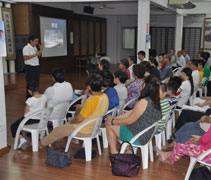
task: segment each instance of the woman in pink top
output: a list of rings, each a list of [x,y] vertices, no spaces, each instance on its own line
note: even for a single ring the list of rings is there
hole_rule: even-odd
[[[166,163],[172,164],[177,161],[183,156],[190,156],[196,158],[207,150],[211,148],[211,126],[208,131],[202,136],[201,137],[199,136],[193,135],[192,138],[185,143],[177,144],[175,145],[173,150],[170,152],[164,152],[155,147],[155,150],[159,153],[160,157],[160,160]],[[206,163],[211,164],[211,154],[210,154],[206,156],[202,161]]]

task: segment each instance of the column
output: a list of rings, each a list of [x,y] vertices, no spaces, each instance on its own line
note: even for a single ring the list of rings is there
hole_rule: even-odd
[[[150,1],[148,0],[138,0],[138,15],[137,34],[137,51],[138,51],[142,50],[146,52],[146,59],[150,58],[149,57],[149,50],[147,46],[146,48],[146,35],[149,34],[149,27],[150,9]]]
[[[7,131],[6,120],[6,116],[5,99],[5,91],[4,84],[3,67],[3,59],[4,58],[0,57],[0,87],[1,85],[0,92],[0,150],[6,147],[7,145]],[[0,20],[2,20],[1,11],[1,7],[0,10]]]
[[[176,23],[175,38],[175,50],[176,52],[180,50],[182,50],[182,43],[183,27],[183,15],[177,14],[176,17]]]

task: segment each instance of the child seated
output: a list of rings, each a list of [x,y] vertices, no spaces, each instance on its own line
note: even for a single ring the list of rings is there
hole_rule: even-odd
[[[159,133],[160,131],[161,133],[166,124],[166,120],[167,120],[164,116],[170,113],[171,110],[170,105],[167,98],[166,99],[167,91],[167,85],[163,83],[161,83],[160,86],[160,92],[159,90],[160,96],[160,103],[162,115],[162,119],[160,121],[159,119],[158,126],[157,132]]]
[[[120,70],[121,70],[127,73],[127,79],[130,79],[130,73],[128,69],[129,65],[129,63],[127,59],[121,59],[120,61],[120,65],[119,66]]]
[[[130,56],[128,57],[129,67],[128,69],[130,73],[130,80],[132,81],[136,79],[133,77],[133,67],[137,62],[136,57],[134,56]]]
[[[119,99],[120,102],[124,102],[127,98],[128,94],[127,89],[124,83],[125,83],[127,79],[127,75],[126,72],[120,71],[116,71],[114,74],[114,84],[117,84],[113,87],[116,89]]]
[[[38,88],[38,84],[34,82],[29,82],[27,83],[27,87],[29,94],[33,97],[28,98],[25,103],[26,103],[24,113],[24,117],[14,122],[11,126],[11,129],[12,135],[15,139],[16,133],[18,128],[20,123],[21,123],[24,118],[28,116],[34,112],[44,109],[46,106],[47,99],[45,95],[39,93]],[[31,119],[26,122],[26,125],[37,123],[39,123],[40,117],[41,115],[40,114],[33,116]],[[19,137],[20,142],[18,146],[18,149],[22,147],[27,141],[21,134]]]

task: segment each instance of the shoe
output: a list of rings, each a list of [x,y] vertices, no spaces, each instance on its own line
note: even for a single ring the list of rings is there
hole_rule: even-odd
[[[23,145],[24,144],[28,141],[24,138],[22,138],[21,137],[20,142],[17,148],[20,149]]]

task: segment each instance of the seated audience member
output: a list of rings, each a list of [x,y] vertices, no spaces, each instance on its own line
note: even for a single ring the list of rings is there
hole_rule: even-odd
[[[109,71],[110,68],[110,64],[108,60],[102,59],[98,65],[98,69],[101,71]]]
[[[24,113],[24,117],[14,122],[11,126],[11,130],[13,138],[15,138],[17,130],[20,124],[24,118],[37,111],[44,109],[46,106],[47,99],[45,96],[45,95],[40,94],[38,90],[38,83],[32,82],[28,82],[27,86],[28,92],[32,97],[28,98],[25,103],[26,103]],[[30,120],[29,119],[25,125],[33,124],[35,123],[39,123],[40,117],[41,115],[40,114],[33,116]],[[18,146],[18,149],[22,147],[27,141],[21,134],[19,137],[20,142]]]
[[[141,63],[143,61],[147,61],[146,57],[145,59],[146,53],[143,51],[139,51],[138,54],[138,58],[139,62],[137,63]]]
[[[93,95],[93,96],[86,100],[86,101],[80,112],[76,112],[76,116],[64,125],[56,128],[48,135],[44,137],[41,141],[41,146],[46,146],[53,143],[58,140],[62,138],[70,136],[75,129],[85,122],[91,119],[93,119],[104,116],[108,110],[109,102],[107,95],[101,92],[101,88],[103,84],[103,80],[101,76],[98,74],[93,74],[88,77],[87,82],[88,85],[89,83],[89,88]],[[88,125],[81,129],[77,135],[77,137],[89,137],[93,130],[95,123],[92,123]]]
[[[192,71],[192,75],[194,87],[195,91],[198,86],[200,81],[200,75],[198,69],[198,61],[194,59],[193,59],[191,60],[190,61],[189,66]]]
[[[177,54],[177,59],[176,63],[178,67],[180,67],[185,68],[186,66],[186,61],[183,55],[182,56],[182,51],[178,51]]]
[[[207,132],[210,127],[211,123],[211,117],[209,116],[202,116],[199,121],[195,122],[190,122],[183,125],[179,130],[175,132],[174,137],[174,141],[166,146],[164,146],[163,145],[162,150],[168,150],[172,148],[176,144],[180,143],[184,143],[189,140],[192,136],[193,135],[202,136]]]
[[[110,115],[106,119],[106,126],[108,141],[110,149],[111,154],[113,154],[118,153],[117,148],[117,143],[119,140],[124,141],[129,141],[136,135],[143,130],[159,120],[162,116],[160,108],[159,87],[158,83],[157,78],[151,76],[151,75],[146,77],[142,87],[142,92],[139,100],[134,109],[114,118],[113,119]],[[148,131],[142,136],[141,136],[132,144],[139,145],[144,145],[148,142],[151,137],[154,130],[154,128]]]
[[[119,66],[120,70],[121,70],[127,73],[127,76],[129,80],[130,78],[130,73],[128,67],[129,67],[129,63],[127,59],[121,59],[120,61],[120,65]]]
[[[160,151],[157,147],[157,151],[160,156],[160,160],[163,162],[170,164],[172,164],[178,161],[181,157],[186,156],[195,157],[193,158],[198,158],[199,156],[200,155],[211,148],[211,126],[208,131],[202,136],[192,135],[192,136],[187,142],[183,143],[176,144],[174,145],[174,149],[170,152],[166,152]],[[211,164],[211,154],[208,154],[202,161],[206,163],[207,163]]]
[[[199,120],[202,116],[206,115],[207,116],[211,115],[211,110],[209,107],[206,111],[206,112],[195,111],[193,110],[183,109],[176,123],[175,127],[177,130],[182,127],[185,123],[191,122],[195,122]],[[211,97],[201,97],[199,98],[205,100],[205,102],[203,103],[194,104],[200,107],[205,107],[203,106],[210,105],[211,103]]]
[[[50,116],[50,119],[57,119],[61,118],[61,112],[65,112],[67,109],[69,104],[72,99],[73,93],[72,85],[68,82],[65,81],[65,76],[64,69],[60,68],[56,68],[58,69],[53,70],[52,75],[52,79],[54,83],[54,85],[47,88],[44,93],[47,99],[47,106],[53,108],[53,110]]]
[[[183,105],[186,105],[188,101],[190,96],[193,94],[194,88],[192,76],[192,70],[189,68],[184,68],[181,73],[181,77],[183,81],[178,91],[179,93],[180,91],[180,96],[178,100],[177,108],[180,109],[181,109]]]
[[[89,63],[87,67],[87,68],[86,72],[89,77],[90,74],[97,73],[98,72],[98,68],[99,64],[97,67],[97,64],[95,64]]]
[[[137,65],[137,61],[135,56],[130,56],[128,57],[129,67],[128,69],[130,73],[130,80],[132,81],[136,79],[133,77],[133,67],[136,63]]]
[[[170,60],[171,62],[171,56],[169,55],[164,55],[164,63],[166,64],[164,68],[161,72],[160,76],[160,80],[162,81],[168,78],[170,78],[170,77],[172,73],[172,66]]]
[[[155,76],[159,79],[160,79],[160,71],[158,69],[158,63],[156,59],[155,58],[151,58],[149,61],[151,65],[150,75],[151,74]]]
[[[158,56],[159,66],[160,71],[162,71],[164,68],[166,64],[164,62],[164,54],[161,54]]]
[[[145,71],[145,67],[141,64],[137,64],[133,66],[133,76],[135,77],[135,81],[131,83],[128,87],[128,98],[126,99],[126,103],[132,99],[138,99],[134,101],[128,105],[129,110],[130,109],[133,109],[135,106],[136,102],[137,102],[139,97],[141,93],[140,89],[142,84],[143,84],[143,82]]]
[[[203,72],[205,63],[204,61],[199,59],[198,62],[198,69],[200,76],[200,82],[201,82],[203,78],[204,70]]]
[[[160,98],[160,105],[162,114],[162,118],[163,119],[159,120],[157,132],[159,133],[162,132],[163,128],[165,128],[166,122],[166,118],[164,116],[170,113],[171,110],[170,105],[167,98],[166,99],[167,93],[167,85],[163,83],[161,83],[160,86],[159,90]]]
[[[149,49],[149,58],[155,58],[156,60],[157,55],[157,51],[154,49]]]
[[[182,54],[184,57],[186,61],[186,65],[188,68],[189,64],[189,63],[191,59],[190,57],[185,50],[182,50]]]
[[[210,74],[210,69],[208,65],[206,64],[208,60],[208,57],[206,52],[201,52],[200,55],[200,59],[204,61],[205,63],[203,71],[204,73],[203,72],[203,77],[204,77],[208,78],[206,82],[205,83],[206,86],[209,80]]]
[[[125,101],[127,98],[128,94],[127,89],[124,83],[125,83],[127,79],[127,75],[126,72],[120,71],[116,71],[114,74],[114,84],[117,84],[114,87],[114,89],[116,89],[119,99],[120,102],[125,102]]]
[[[150,61],[143,61],[139,64],[142,64],[145,68],[145,76],[144,74],[145,77],[150,75],[151,67],[150,63],[148,62]]]
[[[109,71],[101,71],[100,75],[101,75],[103,79],[103,83],[102,88],[103,92],[108,96],[109,101],[109,105],[108,110],[110,110],[119,105],[119,98],[116,90],[112,87],[113,85],[114,78],[111,72]]]
[[[167,85],[167,89],[168,101],[170,105],[171,109],[170,118],[171,119],[175,109],[176,109],[176,106],[178,101],[176,95],[177,91],[181,85],[182,81],[180,77],[175,77],[177,76],[173,77],[168,81]]]
[[[171,57],[170,61],[173,66],[176,62],[175,50],[173,49],[172,48],[169,52],[169,53]]]

